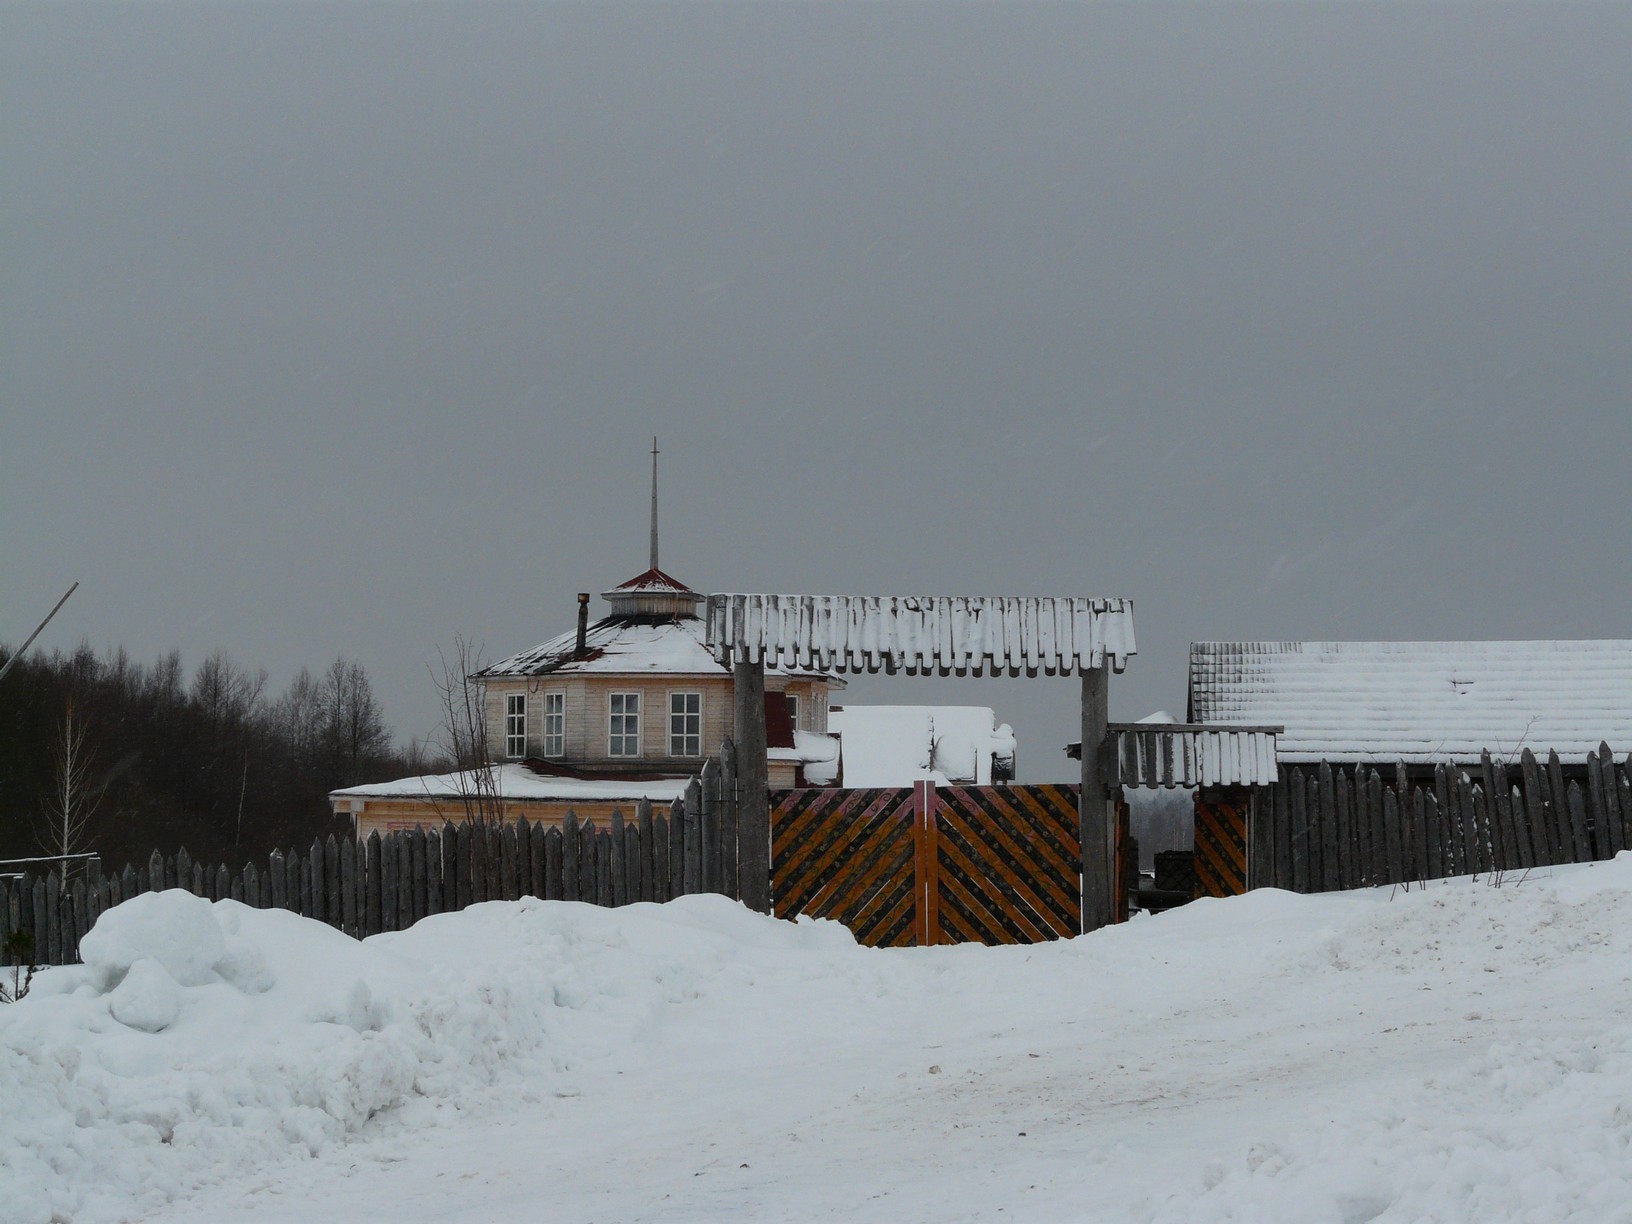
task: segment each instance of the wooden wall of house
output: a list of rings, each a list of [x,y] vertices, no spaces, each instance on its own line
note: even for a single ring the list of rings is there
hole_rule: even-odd
[[[733,734],[732,681],[727,675],[629,677],[608,675],[569,675],[534,679],[488,680],[485,707],[488,741],[495,758],[505,757],[505,697],[518,692],[528,696],[528,755],[543,757],[544,694],[558,692],[564,695],[565,732],[563,761],[600,767],[627,767],[642,763],[661,768],[700,768],[702,759]],[[702,753],[694,757],[669,756],[668,721],[670,694],[695,691],[703,695]],[[608,755],[610,694],[639,691],[642,705],[641,758],[613,757]],[[767,676],[767,691],[791,693],[799,698],[799,726],[805,730],[826,731],[827,683],[808,679]]]

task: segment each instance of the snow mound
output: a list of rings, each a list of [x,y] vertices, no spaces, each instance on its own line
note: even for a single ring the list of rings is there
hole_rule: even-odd
[[[573,1068],[623,1045],[662,1008],[683,1004],[705,990],[710,966],[768,954],[854,948],[850,933],[832,923],[776,923],[716,896],[616,910],[532,900],[482,905],[362,942],[294,914],[172,892],[144,895],[106,912],[83,941],[85,964],[42,973],[29,997],[0,1013],[0,1221],[125,1219],[200,1186],[271,1161],[320,1154],[371,1123],[423,1125],[473,1105],[509,1070],[519,1082]]]

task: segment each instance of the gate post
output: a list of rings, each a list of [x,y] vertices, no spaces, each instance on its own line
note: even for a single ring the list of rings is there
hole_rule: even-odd
[[[770,914],[770,835],[763,661],[748,661],[739,655],[733,662],[734,716],[734,738],[736,751],[736,780],[739,791],[738,824],[738,866],[740,899],[748,908]]]
[[[914,883],[915,941],[918,946],[934,946],[940,942],[940,927],[938,913],[938,840],[936,787],[932,780],[914,782]]]
[[[1079,796],[1079,828],[1082,852],[1082,929],[1086,934],[1113,922],[1113,844],[1114,829],[1101,772],[1101,749],[1108,730],[1107,669],[1103,666],[1082,671],[1081,725],[1081,786]]]

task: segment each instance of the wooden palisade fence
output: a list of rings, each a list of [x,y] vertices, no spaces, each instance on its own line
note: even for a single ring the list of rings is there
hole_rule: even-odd
[[[1396,766],[1392,782],[1374,769],[1281,768],[1279,784],[1260,795],[1249,835],[1250,887],[1277,887],[1299,892],[1318,892],[1477,874],[1517,875],[1537,867],[1605,859],[1632,846],[1632,757],[1618,766],[1606,744],[1588,757],[1585,778],[1566,781],[1559,756],[1552,752],[1544,764],[1525,749],[1515,771],[1485,752],[1481,765],[1471,770],[1439,765],[1431,781],[1409,779],[1405,765]]]
[[[63,887],[57,875],[0,881],[0,943],[17,930],[33,940],[35,964],[76,963],[80,938],[105,910],[143,892],[180,888],[213,901],[231,899],[256,908],[282,908],[326,923],[356,938],[405,929],[424,917],[485,902],[533,897],[614,906],[708,892],[739,898],[736,802],[729,742],[671,806],[655,808],[642,799],[627,819],[618,811],[600,827],[569,812],[560,827],[521,822],[476,821],[372,835],[365,841],[330,835],[304,850],[273,851],[265,865],[247,864],[238,870],[194,862],[184,848],[169,857],[155,851],[146,862],[107,876],[97,867]]]

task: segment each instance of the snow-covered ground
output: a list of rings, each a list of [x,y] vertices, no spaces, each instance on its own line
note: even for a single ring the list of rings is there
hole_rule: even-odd
[[[861,950],[835,925],[773,923],[715,897],[613,911],[562,903],[489,904],[359,944],[305,919],[171,894],[138,899],[103,917],[81,968],[48,972],[25,1002],[0,1010],[0,1219],[17,1220],[314,1221],[728,1220],[1543,1221],[1632,1220],[1632,854],[1491,886],[1483,880],[1305,898],[1274,892],[1192,906],[1074,941],[1020,949]]]

